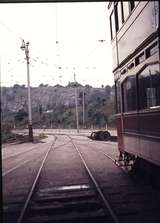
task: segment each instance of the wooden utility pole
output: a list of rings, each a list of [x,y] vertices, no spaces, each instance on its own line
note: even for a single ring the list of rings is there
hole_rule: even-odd
[[[79,134],[79,118],[78,107],[78,103],[77,90],[77,84],[75,74],[74,72],[74,76],[75,90],[75,99],[76,113],[76,123],[77,131]]]

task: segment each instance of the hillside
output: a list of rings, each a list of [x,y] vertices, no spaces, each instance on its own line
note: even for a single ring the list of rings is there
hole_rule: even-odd
[[[42,84],[38,87],[31,87],[32,114],[33,126],[35,128],[47,127],[48,128],[76,128],[75,115],[75,86],[71,83],[64,87],[59,85],[53,86],[44,85]],[[115,100],[114,87],[107,86],[102,88],[94,88],[88,85],[84,86],[78,85],[78,105],[79,113],[80,127],[82,127],[83,112],[82,105],[82,96],[84,90],[85,96],[85,126],[83,127],[90,128],[91,126],[104,127],[108,121],[109,122],[112,116],[115,112]],[[28,119],[28,110],[27,106],[28,102],[27,95],[27,88],[23,85],[17,85],[17,84],[12,87],[1,87],[1,109],[2,127],[9,124],[12,128],[16,127],[21,128],[27,127]]]

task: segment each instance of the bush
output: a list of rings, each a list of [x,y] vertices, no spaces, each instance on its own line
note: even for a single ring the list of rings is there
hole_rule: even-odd
[[[11,132],[12,128],[13,127],[9,124],[2,124],[1,129],[1,137],[2,143],[4,143],[12,141],[16,139],[15,134]]]

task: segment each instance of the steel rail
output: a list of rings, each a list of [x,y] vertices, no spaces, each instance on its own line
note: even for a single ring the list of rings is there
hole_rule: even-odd
[[[12,172],[17,169],[32,161],[33,159],[31,159],[23,161],[23,163],[19,164],[12,168],[4,172],[3,171],[2,177],[4,177]],[[40,158],[39,157],[43,154],[40,154],[37,158],[36,160]],[[35,160],[36,159],[34,159],[34,160]]]
[[[77,139],[70,136],[70,137],[72,140],[83,141],[87,141],[92,143],[96,143],[101,144],[99,143],[106,145],[106,144],[113,145],[117,143],[115,140],[115,142],[109,141],[110,142],[106,141],[99,141],[93,140],[89,138],[87,136],[83,136],[88,138],[86,139]],[[89,139],[89,140],[88,141],[88,139]]]
[[[55,149],[58,149],[70,143],[71,142],[71,138],[70,141],[69,141],[65,143],[55,147]]]
[[[27,160],[23,162],[24,163],[19,164],[12,168],[6,171],[2,174],[2,178],[3,177],[7,175],[17,169],[21,167],[27,163],[31,161],[32,160]]]
[[[110,145],[114,145],[118,142],[114,141],[99,141],[90,139],[89,142],[100,144],[106,145],[106,144]]]
[[[37,174],[35,179],[30,190],[26,200],[23,207],[17,220],[17,223],[21,223],[23,220],[27,209],[32,196],[37,184],[41,171],[47,158],[49,153],[53,147],[56,141],[57,137],[55,137],[54,141],[49,149],[46,154],[44,158],[45,159],[43,159]]]
[[[74,147],[77,151],[86,169],[89,176],[94,184],[94,185],[100,196],[103,202],[104,206],[107,211],[109,211],[110,214],[112,219],[114,222],[115,223],[119,223],[119,221],[117,217],[109,203],[106,199],[100,187],[96,181],[93,175],[87,165],[86,162],[78,148],[74,143],[72,139],[71,141]]]
[[[117,160],[113,158],[109,155],[105,153],[102,151],[100,151],[98,150],[99,153],[101,153],[108,158],[118,167],[119,167],[120,170],[126,173],[128,173],[128,170],[125,170],[127,169],[122,166],[121,165],[118,161],[119,160]],[[95,148],[94,149],[95,151]],[[96,151],[97,151],[97,150],[96,149]]]
[[[113,163],[119,167],[120,167],[120,165],[117,160],[113,158],[107,154],[102,151],[99,151],[99,148],[98,151],[99,152],[100,152],[105,156],[109,158],[109,159],[113,161]],[[107,143],[99,142],[94,142],[97,143],[108,144],[113,146],[114,144],[113,142],[113,144],[106,142]],[[95,148],[93,148],[94,149],[95,151]],[[97,151],[98,150],[96,150],[96,151]]]
[[[4,161],[5,159],[5,161],[11,158],[21,155],[26,154],[26,153],[36,149],[39,147],[37,145],[36,147],[32,147],[32,148],[26,151],[17,153],[13,155],[6,157],[2,159]]]

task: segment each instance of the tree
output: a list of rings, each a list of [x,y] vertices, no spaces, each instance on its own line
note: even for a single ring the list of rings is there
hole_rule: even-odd
[[[97,105],[100,106],[101,102],[101,101],[100,97],[97,97]]]
[[[40,87],[48,87],[50,85],[41,83],[39,86]]]
[[[28,113],[26,112],[22,109],[20,110],[19,110],[15,116],[15,121],[21,122],[22,121],[27,117],[28,117]]]
[[[106,103],[106,99],[102,99],[102,105],[104,106]]]
[[[109,96],[111,91],[111,88],[108,84],[106,87],[105,85],[105,90],[108,96]]]
[[[13,87],[13,88],[17,88],[22,87],[18,84],[14,84]]]
[[[39,114],[42,115],[42,105],[40,103],[39,108]]]
[[[92,86],[88,84],[86,84],[85,87],[88,88],[92,88]]]
[[[53,87],[62,88],[63,88],[63,86],[59,84],[57,84]]]

